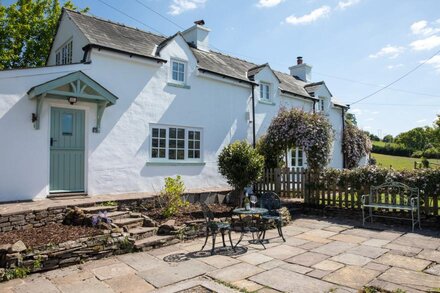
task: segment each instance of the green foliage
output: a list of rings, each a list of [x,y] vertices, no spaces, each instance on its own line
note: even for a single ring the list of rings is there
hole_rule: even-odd
[[[382,140],[383,142],[392,143],[394,142],[394,138],[391,134],[387,134],[389,135],[384,136],[383,140]]]
[[[165,205],[163,212],[163,216],[168,218],[174,215],[179,212],[180,208],[188,206],[189,203],[182,200],[182,196],[185,190],[185,186],[182,180],[180,175],[177,175],[176,178],[169,177],[165,178],[165,188],[161,191],[160,196],[161,200]]]
[[[42,260],[41,256],[39,256],[34,260],[33,264],[33,268],[34,270],[38,270],[42,268],[42,264],[41,260]]]
[[[350,169],[357,167],[361,158],[366,156],[370,152],[371,148],[371,142],[367,134],[355,126],[356,125],[347,124],[344,131],[343,143],[342,147],[346,160],[346,167]]]
[[[3,6],[0,2],[0,70],[4,69],[28,67],[44,66],[55,34],[58,21],[62,12],[62,8],[58,0],[19,0],[7,7]],[[66,1],[62,6],[70,9],[77,10],[71,1]],[[80,11],[87,12],[87,8]]]
[[[239,195],[236,199],[236,203],[241,206],[243,194],[243,189],[260,178],[262,174],[264,165],[264,157],[257,152],[247,141],[237,141],[228,145],[222,150],[218,158],[219,173],[225,177],[230,185],[234,187],[236,191]]]
[[[411,156],[412,150],[401,144],[393,143],[392,143],[373,142],[372,148],[372,152],[375,153],[388,155],[397,156],[404,156],[408,157]]]
[[[293,108],[288,110],[283,108],[272,121],[267,131],[265,141],[267,148],[271,148],[274,154],[278,154],[276,159],[287,150],[293,147],[301,147],[305,151],[308,165],[311,169],[321,169],[325,167],[329,160],[334,135],[331,125],[327,118],[320,113],[308,113],[302,110]]]
[[[279,152],[274,148],[270,147],[270,144],[267,143],[265,134],[258,139],[256,146],[256,149],[258,153],[264,157],[264,167],[267,168],[279,168],[285,165],[283,154]]]
[[[127,235],[120,243],[120,249],[124,251],[125,252],[129,253],[133,252],[134,248],[133,242],[130,241]]]
[[[430,137],[432,129],[429,127],[421,128],[423,127],[418,127],[403,133],[399,134],[395,139],[396,142],[402,144],[409,149],[413,151],[418,150],[424,150],[428,148],[430,143]]]
[[[351,113],[346,113],[345,118],[345,119],[348,124],[355,125],[357,126],[357,120],[355,114]]]
[[[103,206],[118,206],[118,203],[115,201],[107,201],[100,204]]]
[[[24,278],[30,273],[30,269],[26,267],[17,267],[13,268],[10,268],[5,270],[5,274],[4,277],[7,281],[8,280],[19,278]]]

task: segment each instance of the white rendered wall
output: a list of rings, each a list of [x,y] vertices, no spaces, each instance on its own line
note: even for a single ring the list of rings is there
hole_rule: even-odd
[[[84,65],[69,65],[46,68],[0,71],[0,158],[0,201],[22,200],[43,198],[48,194],[49,172],[49,116],[51,104],[66,107],[71,106],[65,101],[48,100],[42,107],[40,129],[35,130],[31,121],[31,116],[36,110],[36,102],[27,96],[27,91],[34,86],[78,70],[88,74],[90,66]],[[90,129],[96,110],[94,111],[87,111],[88,127]],[[89,108],[94,106],[78,103],[75,107]]]
[[[247,139],[250,143],[252,139],[251,108],[251,85],[199,72],[195,58],[182,38],[178,35],[161,52],[161,57],[167,60],[171,57],[187,62],[187,84],[189,89],[169,85],[170,62],[163,64],[122,54],[91,50],[92,63],[88,65],[72,65],[0,72],[0,148],[0,201],[6,201],[44,198],[49,192],[49,160],[50,106],[86,109],[86,192],[91,195],[142,192],[159,192],[164,183],[164,177],[182,175],[188,191],[212,190],[229,187],[224,178],[218,174],[217,157],[221,150],[232,141]],[[92,129],[96,124],[96,105],[92,103],[78,103],[72,106],[63,100],[47,100],[43,106],[39,131],[32,128],[31,115],[35,110],[36,102],[28,98],[26,92],[32,87],[80,69],[119,98],[115,105],[107,108],[102,119],[100,133],[93,133]],[[150,126],[154,123],[169,125],[203,128],[202,140],[203,164],[194,165],[176,164],[159,165],[150,163]],[[265,132],[273,116],[277,114],[281,106],[302,108],[307,111],[312,111],[312,102],[279,94],[277,80],[268,68],[262,70],[255,78],[272,84],[273,104],[259,103],[259,88],[255,87],[256,109],[256,129],[258,136]]]
[[[67,13],[63,13],[59,26],[58,31],[54,39],[51,50],[48,60],[47,65],[56,65],[56,51],[68,41],[72,39],[72,63],[77,63],[81,62],[84,56],[84,52],[82,48],[87,45],[88,41],[73,22],[69,18]]]

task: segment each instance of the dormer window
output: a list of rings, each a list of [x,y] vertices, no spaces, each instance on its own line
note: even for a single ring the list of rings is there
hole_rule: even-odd
[[[70,40],[67,42],[59,48],[56,52],[56,65],[60,65],[71,64],[72,62],[72,47],[73,43],[72,40]]]
[[[185,72],[186,68],[186,64],[184,62],[176,60],[171,60],[171,71],[172,81],[177,83],[184,84],[185,82],[185,77],[186,73]]]
[[[263,100],[269,101],[270,99],[270,84],[262,82],[260,84],[260,99]]]

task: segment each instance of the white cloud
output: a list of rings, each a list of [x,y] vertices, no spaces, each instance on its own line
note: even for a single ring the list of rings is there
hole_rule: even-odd
[[[399,68],[405,66],[401,63],[398,64],[390,65],[387,66],[387,69],[391,70]]]
[[[186,11],[192,10],[196,9],[205,4],[207,0],[173,0],[171,5],[169,7],[170,9],[168,13],[172,15],[178,15]]]
[[[392,46],[388,44],[388,45],[379,50],[378,52],[374,54],[370,54],[369,57],[370,58],[389,57],[387,58],[393,59],[398,57],[405,49],[404,47],[398,46]]]
[[[423,123],[427,121],[427,119],[420,119],[422,120],[417,120],[416,123]]]
[[[346,0],[344,1],[339,1],[337,5],[337,8],[343,10],[349,7],[359,3],[361,1],[359,0]]]
[[[323,6],[319,8],[314,10],[308,14],[298,17],[292,15],[286,18],[285,21],[290,24],[295,25],[303,25],[311,23],[316,21],[321,18],[326,16],[331,12],[331,8],[328,6]]]
[[[365,119],[365,121],[374,121],[376,119],[372,118],[369,118]]]
[[[427,38],[418,40],[411,43],[410,46],[411,46],[413,50],[419,51],[424,50],[429,50],[434,48],[440,46],[440,36],[434,35]]]
[[[433,27],[428,25],[428,21],[424,20],[421,20],[414,23],[410,26],[410,28],[413,34],[418,35],[423,35],[427,36],[440,32],[440,19],[439,19],[433,23]]]
[[[380,113],[379,111],[375,111],[371,112],[371,114],[376,115]]]
[[[285,1],[286,0],[259,0],[257,7],[262,8],[267,8],[276,6]]]
[[[440,55],[437,55],[435,56],[429,60],[427,61],[425,60],[421,61],[422,63],[426,61],[426,64],[429,64],[433,66],[436,70],[436,71],[440,73]]]

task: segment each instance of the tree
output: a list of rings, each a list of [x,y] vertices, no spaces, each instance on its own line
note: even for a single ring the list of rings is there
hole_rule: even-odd
[[[351,113],[346,113],[345,119],[348,124],[357,125],[357,120],[355,114]]]
[[[401,133],[395,138],[395,142],[400,143],[404,145],[408,148],[414,151],[423,151],[429,147],[430,141],[430,134],[431,128],[429,127],[424,128],[418,127],[413,129],[406,132]]]
[[[28,67],[44,66],[56,31],[58,21],[62,11],[62,8],[58,0],[20,0],[6,8],[0,2],[0,70],[4,69]],[[66,1],[62,6],[74,10],[78,10],[71,1]],[[84,8],[81,12],[87,12],[89,8]]]
[[[264,164],[264,159],[247,141],[237,141],[225,147],[221,152],[218,158],[219,173],[226,178],[229,184],[235,188],[236,197],[235,195],[236,204],[241,207],[243,200],[243,192],[244,188],[259,179],[262,175]]]
[[[371,150],[371,142],[367,133],[361,130],[354,125],[348,124],[344,130],[343,143],[343,152],[346,158],[346,168],[351,169],[357,167],[361,158],[365,157]]]
[[[388,143],[393,143],[394,141],[394,137],[390,134],[389,134],[385,136],[384,137],[382,141]]]

